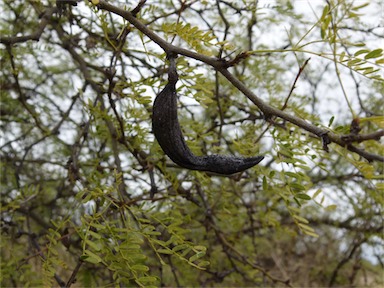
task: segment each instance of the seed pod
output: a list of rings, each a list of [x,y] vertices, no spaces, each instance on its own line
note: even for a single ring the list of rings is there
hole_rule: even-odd
[[[164,89],[158,94],[154,102],[153,108],[152,125],[154,134],[163,151],[168,155],[171,160],[182,167],[193,170],[206,171],[228,175],[243,171],[257,164],[263,160],[264,156],[258,156],[246,158],[240,157],[219,155],[197,156],[191,152],[184,139],[178,119],[177,110],[177,103],[176,84],[178,80],[178,75],[176,69],[175,59],[171,57],[168,75],[168,82]]]

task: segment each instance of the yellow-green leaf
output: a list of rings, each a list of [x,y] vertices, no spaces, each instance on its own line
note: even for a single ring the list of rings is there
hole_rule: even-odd
[[[306,224],[310,223],[309,222],[308,220],[298,215],[293,215],[294,218],[300,222]]]
[[[88,250],[85,250],[83,255],[81,257],[84,261],[96,264],[96,263],[100,263],[102,260],[99,256],[92,252]]]
[[[352,7],[352,10],[356,11],[365,7],[369,5],[369,2],[365,2],[367,3],[364,3],[358,6]]]
[[[87,233],[96,239],[101,239],[101,235],[91,230],[88,230]]]
[[[329,5],[326,5],[323,9],[322,15],[320,19],[320,22],[323,22],[329,11]]]
[[[310,232],[314,232],[314,229],[311,227],[305,224],[299,223],[298,224],[298,225],[302,230]]]
[[[164,249],[158,249],[157,252],[163,254],[170,254],[168,255],[174,254],[172,250]]]
[[[295,194],[295,197],[301,199],[306,200],[310,200],[312,199],[309,195],[301,193],[297,193],[299,194]]]
[[[93,242],[88,239],[86,239],[85,242],[87,245],[96,251],[100,251],[102,246],[100,243]]]
[[[327,205],[329,206],[325,207],[326,211],[335,211],[337,209],[337,205],[333,204],[331,205]]]
[[[199,268],[200,267],[204,267],[210,265],[210,262],[208,261],[202,261],[198,263]]]
[[[145,265],[137,264],[132,266],[131,265],[131,269],[135,271],[145,272],[149,271],[149,267]]]
[[[359,56],[357,55],[365,54],[370,52],[370,50],[366,49],[361,49],[354,53],[354,56]]]
[[[189,261],[192,262],[196,261],[198,259],[204,256],[206,253],[205,251],[201,251],[197,253],[189,258]]]
[[[364,58],[366,59],[377,58],[381,56],[382,56],[383,49],[379,48],[380,49],[376,49],[370,52],[366,55],[365,56]]]
[[[339,57],[339,61],[342,62],[343,62],[344,58],[346,54],[344,50],[340,55]]]
[[[305,234],[311,236],[315,238],[318,238],[319,236],[317,233],[305,230],[302,230]]]

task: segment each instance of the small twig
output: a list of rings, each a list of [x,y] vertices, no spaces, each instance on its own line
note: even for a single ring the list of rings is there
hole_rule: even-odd
[[[132,15],[136,17],[138,13],[139,13],[141,9],[145,4],[147,0],[140,0],[140,1],[135,8],[131,11]]]
[[[239,63],[243,60],[247,58],[251,55],[250,53],[246,51],[247,52],[242,52],[235,57],[235,58],[230,61],[227,62],[227,66],[230,67],[237,65]]]
[[[83,261],[79,259],[79,260],[69,279],[65,286],[66,287],[70,287],[76,280],[76,276],[80,268],[83,263]]]
[[[284,104],[281,109],[282,110],[286,109],[287,107],[288,102],[291,96],[293,91],[296,87],[296,84],[299,78],[305,67],[308,63],[311,58],[308,58],[304,63],[299,69],[298,74],[297,74],[293,84],[287,97]]]
[[[152,164],[148,164],[148,169],[147,169],[150,179],[151,188],[150,193],[150,197],[153,201],[155,195],[158,191],[154,175],[153,168],[154,168]]]

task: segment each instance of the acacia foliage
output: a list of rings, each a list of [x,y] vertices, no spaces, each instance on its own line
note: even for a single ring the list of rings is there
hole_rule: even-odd
[[[379,285],[382,266],[383,147],[380,139],[383,135],[383,51],[379,46],[379,20],[367,23],[368,16],[380,6],[377,2],[327,1],[301,15],[295,2],[286,1],[264,4],[254,1],[110,1],[85,1],[73,6],[74,1],[5,1],[1,3],[2,14],[1,31],[1,211],[2,219],[1,286],[70,286],[74,284],[82,286],[326,286]],[[267,157],[261,164],[238,175],[224,177],[179,168],[168,160],[151,134],[151,106],[154,97],[166,83],[166,53],[179,53],[179,118],[191,150],[197,154],[218,153],[248,156],[262,154]]]

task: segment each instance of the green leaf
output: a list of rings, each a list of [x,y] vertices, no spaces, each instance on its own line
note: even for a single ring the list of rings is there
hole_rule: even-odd
[[[383,81],[384,79],[384,78],[383,78],[379,75],[375,75],[368,77],[371,79],[375,79],[381,81]]]
[[[198,263],[198,266],[201,267],[205,267],[210,265],[210,262],[208,261],[202,261]]]
[[[302,169],[308,171],[312,170],[312,168],[306,165],[303,165],[295,164],[295,167],[301,168]]]
[[[323,8],[322,15],[320,18],[320,22],[323,22],[325,18],[328,14],[329,10],[329,5],[327,5]]]
[[[188,248],[184,250],[180,255],[181,257],[185,257],[192,249],[190,248]]]
[[[135,251],[140,251],[141,246],[139,244],[131,243],[125,243],[121,245],[120,244],[120,249]]]
[[[101,243],[97,243],[93,242],[88,239],[85,239],[85,243],[90,247],[94,249],[96,251],[100,251],[102,246]]]
[[[330,13],[326,18],[324,22],[323,21],[321,28],[322,34],[322,38],[323,40],[325,36],[325,32],[328,28],[330,24],[332,19],[332,15]]]
[[[102,236],[99,234],[91,230],[88,230],[87,233],[96,239],[101,239]]]
[[[102,260],[99,256],[88,250],[85,250],[83,255],[81,257],[82,260],[91,263],[96,264],[102,262]]]
[[[358,161],[354,163],[355,165],[363,175],[365,178],[370,179],[374,176],[375,168],[370,164],[362,161]]]
[[[298,179],[303,178],[301,176],[296,173],[291,172],[287,171],[288,172],[284,172],[284,174],[290,177]]]
[[[352,7],[352,10],[356,11],[365,7],[369,5],[371,3],[367,2],[358,6]]]
[[[349,12],[348,15],[349,18],[359,18],[357,17],[362,16],[362,14],[355,13],[353,12]]]
[[[315,238],[318,238],[319,236],[317,233],[305,230],[302,230],[304,234],[305,233],[307,235],[311,236]]]
[[[344,58],[346,54],[344,50],[340,55],[339,57],[339,61],[342,62],[343,62]]]
[[[97,229],[98,230],[103,230],[107,227],[106,226],[95,222],[90,222],[89,225]],[[100,236],[101,237],[99,234],[95,233],[96,234]],[[90,229],[89,232],[91,231]]]
[[[201,251],[205,251],[208,249],[206,247],[201,245],[196,245],[198,246],[194,246],[193,249],[196,250]]]
[[[296,215],[293,215],[294,218],[300,222],[306,224],[310,223],[309,222],[308,220],[300,216],[295,214]]]
[[[136,264],[136,265],[131,266],[131,269],[138,272],[145,272],[149,271],[149,267],[145,265],[140,264]]]
[[[201,251],[197,253],[189,258],[189,261],[192,262],[193,262],[202,257],[206,255],[206,252],[205,251]]]
[[[137,97],[136,99],[139,104],[148,104],[152,103],[152,97],[150,96],[140,96],[142,97]]]
[[[313,194],[312,199],[315,199],[322,191],[322,189],[319,189]]]
[[[306,187],[301,184],[297,183],[290,183],[289,186],[293,189],[301,191],[306,190]],[[299,194],[294,194],[297,195],[301,195]],[[307,194],[302,194],[305,195]]]
[[[279,153],[280,154],[286,157],[291,158],[293,157],[293,153],[289,150],[286,148],[282,146],[280,146],[281,150],[280,148]]]
[[[268,190],[268,184],[265,176],[263,176],[263,183],[262,184],[263,190],[266,190],[264,191]]]
[[[51,228],[48,229],[49,233],[51,233],[53,237],[57,238],[57,239],[61,238],[61,234],[57,231]]]
[[[362,47],[366,46],[366,44],[362,42],[358,43],[348,43],[351,45],[357,47]]]
[[[182,244],[178,245],[172,248],[172,251],[176,252],[182,250],[183,250],[189,247],[189,245],[185,244]]]
[[[364,61],[363,60],[356,58],[358,59],[354,59],[347,62],[347,66],[350,67],[357,65],[359,62],[360,64]]]
[[[136,253],[128,253],[128,255],[127,256],[131,258],[131,260],[135,262],[139,262],[147,259],[147,256],[143,254],[140,252]]]
[[[314,229],[311,227],[307,225],[302,223],[298,223],[298,225],[303,231],[314,232]]]
[[[295,194],[295,197],[301,199],[306,200],[310,200],[312,199],[309,195],[301,193],[297,193],[299,194]]]
[[[363,73],[365,75],[366,75],[378,72],[379,71],[381,70],[379,69],[373,69],[373,67],[368,67],[368,69],[367,67]]]
[[[152,222],[148,219],[144,218],[141,218],[137,219],[142,223],[150,223]]]
[[[334,205],[329,205],[326,207],[324,208],[328,211],[335,211],[337,209],[337,205],[333,204]]]
[[[287,208],[291,211],[295,213],[299,213],[302,211],[298,208],[293,206],[288,206]]]
[[[370,50],[366,49],[360,49],[362,50],[358,50],[358,51],[354,53],[354,56],[359,56],[357,55],[365,54],[370,52]]]
[[[328,126],[329,127],[331,127],[332,124],[335,118],[336,117],[332,116],[329,121]]]
[[[171,255],[175,253],[171,250],[165,249],[158,249],[156,250],[158,253]]]
[[[92,194],[91,193],[87,193],[87,194],[81,201],[82,203],[86,203],[90,201],[92,197]]]
[[[140,283],[143,284],[152,283],[157,281],[157,278],[153,276],[144,276],[139,278],[135,281]]]
[[[364,58],[367,60],[368,59],[374,58],[378,58],[378,57],[382,56],[383,49],[379,48],[380,49],[376,49],[370,52],[366,55],[365,56]]]
[[[144,232],[146,235],[159,236],[161,235],[161,232],[155,231],[146,231]]]

